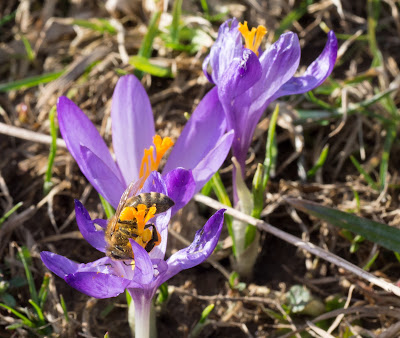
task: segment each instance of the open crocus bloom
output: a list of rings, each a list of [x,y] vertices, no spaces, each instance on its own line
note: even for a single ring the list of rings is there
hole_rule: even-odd
[[[111,110],[113,141],[113,147],[116,160],[115,162],[106,144],[95,127],[88,118],[72,101],[65,97],[59,97],[57,107],[60,130],[68,149],[76,160],[82,172],[99,193],[116,209],[120,197],[130,182],[147,177],[151,171],[157,170],[162,156],[174,144],[168,137],[163,139],[155,134],[154,119],[149,99],[145,90],[138,79],[131,74],[120,78],[114,91]],[[168,181],[173,178],[174,182],[191,189],[187,190],[180,189],[179,196],[169,196],[175,201],[174,213],[188,202],[195,192],[199,191],[202,187],[218,169],[226,158],[233,140],[233,131],[226,133],[227,128],[222,107],[215,92],[208,94],[203,98],[187,123],[171,152],[163,171],[167,186],[171,185]],[[186,169],[189,173],[176,173],[172,170],[179,167]]]
[[[168,260],[164,261],[168,234],[167,228],[171,215],[171,209],[166,212],[158,215],[151,220],[155,225],[161,236],[161,243],[149,253],[141,246],[132,239],[130,243],[134,254],[134,262],[113,260],[107,257],[85,264],[80,264],[72,261],[65,257],[49,252],[41,252],[41,258],[47,268],[66,281],[69,285],[90,296],[97,298],[108,298],[116,296],[128,289],[134,299],[136,311],[148,311],[141,307],[150,307],[150,302],[159,286],[182,270],[190,268],[201,263],[208,258],[215,248],[219,238],[223,223],[223,216],[224,210],[217,211],[197,233],[193,242],[190,246],[175,253]],[[76,200],[75,205],[77,223],[83,236],[93,247],[102,252],[106,250],[106,242],[104,236],[104,230],[108,221],[98,219],[92,220],[87,212],[80,202]],[[154,171],[150,174],[143,187],[141,192],[159,192],[168,195],[168,188],[164,179],[159,173]],[[98,231],[95,225],[96,224],[104,229]]]
[[[254,131],[258,122],[269,103],[282,96],[304,93],[313,89],[323,83],[332,71],[337,55],[337,41],[333,31],[328,33],[328,40],[322,52],[300,77],[294,77],[300,61],[300,47],[297,35],[291,32],[283,34],[271,47],[264,51],[259,50],[262,39],[266,32],[265,27],[259,26],[249,31],[247,27],[247,22],[240,24],[235,18],[222,24],[219,30],[218,37],[203,64],[203,70],[208,79],[216,85],[219,99],[224,109],[227,120],[227,128],[235,130],[235,136],[232,146],[233,154],[238,160],[242,168],[242,174],[245,174],[244,165],[248,150],[252,140]],[[207,72],[211,66],[211,73]]]

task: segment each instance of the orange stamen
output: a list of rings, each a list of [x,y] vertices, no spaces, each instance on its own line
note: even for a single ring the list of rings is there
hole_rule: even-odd
[[[139,174],[140,178],[144,177],[143,183],[148,176],[149,176],[152,171],[157,170],[160,164],[162,158],[165,154],[169,148],[171,148],[174,144],[170,137],[166,137],[163,139],[158,135],[153,136],[153,141],[155,148],[151,146],[147,149],[144,150],[144,155],[142,160]]]
[[[257,28],[257,29],[253,27],[250,32],[247,23],[247,21],[244,21],[244,23],[239,23],[238,31],[239,29],[239,31],[242,35],[245,41],[245,48],[252,50],[258,57],[260,55],[259,54],[258,50],[261,44],[261,42],[264,36],[267,32],[267,30],[264,26],[260,25]]]

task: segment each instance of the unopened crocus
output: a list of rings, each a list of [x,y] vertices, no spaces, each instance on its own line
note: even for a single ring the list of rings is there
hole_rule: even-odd
[[[171,209],[166,212],[158,215],[150,220],[156,227],[161,236],[161,243],[148,253],[143,246],[139,245],[134,239],[130,239],[134,260],[123,261],[115,260],[107,257],[85,264],[80,264],[60,255],[49,252],[42,252],[41,257],[46,267],[63,279],[71,286],[83,293],[96,298],[106,298],[115,297],[127,289],[131,295],[135,305],[135,336],[139,338],[149,338],[150,313],[151,303],[158,287],[163,283],[181,271],[196,266],[208,258],[215,248],[219,238],[223,223],[223,210],[217,211],[196,234],[194,240],[190,246],[175,253],[165,261],[164,259],[166,248],[168,233],[167,227],[171,216]],[[104,235],[104,229],[108,221],[98,219],[92,220],[80,201],[75,201],[76,218],[82,235],[94,248],[104,253],[107,245]],[[153,171],[145,182],[141,192],[149,192],[153,191],[168,194],[168,187],[163,177],[158,172]],[[137,219],[138,227],[143,226],[143,220]],[[103,228],[98,229],[95,224]]]
[[[298,68],[300,59],[300,47],[297,35],[291,32],[283,34],[273,45],[263,52],[260,47],[263,37],[267,31],[263,26],[249,30],[246,21],[243,25],[235,19],[231,19],[222,24],[216,40],[203,64],[203,70],[208,79],[215,85],[227,119],[227,128],[235,130],[235,136],[232,146],[233,155],[237,158],[244,176],[244,165],[257,123],[269,104],[281,96],[304,93],[313,89],[322,84],[332,71],[337,55],[337,40],[332,30],[328,34],[328,38],[324,50],[310,65],[302,76],[296,77],[294,75]]]
[[[149,99],[145,90],[139,80],[134,75],[127,75],[120,78],[117,84],[113,95],[111,111],[113,148],[115,156],[114,160],[106,144],[95,127],[89,119],[72,101],[65,97],[59,97],[57,108],[60,130],[68,148],[83,173],[96,190],[116,209],[122,194],[130,182],[147,177],[152,171],[157,170],[165,153],[173,147],[163,170],[163,176],[168,178],[173,169],[180,167],[190,171],[186,175],[182,175],[180,184],[184,186],[193,180],[194,186],[189,190],[179,189],[180,196],[170,196],[175,202],[173,213],[187,203],[195,192],[199,191],[202,187],[218,169],[226,158],[233,140],[233,131],[225,132],[228,128],[225,121],[223,109],[215,92],[209,93],[202,99],[184,128],[175,145],[169,137],[162,138],[155,133],[154,118]]]

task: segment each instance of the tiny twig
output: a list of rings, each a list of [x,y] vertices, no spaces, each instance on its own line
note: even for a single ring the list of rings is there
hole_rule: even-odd
[[[243,222],[245,222],[271,234],[283,240],[309,252],[348,271],[369,282],[379,287],[400,297],[400,288],[388,282],[369,273],[364,270],[340,257],[333,254],[309,242],[304,241],[297,237],[287,233],[261,220],[256,219],[237,210],[226,206],[219,202],[203,195],[198,194],[194,196],[195,200],[215,209],[226,209],[226,213]]]
[[[13,126],[0,122],[0,134],[3,134],[35,142],[46,144],[51,144],[52,140],[51,136],[49,135],[31,131],[26,129]],[[65,141],[62,139],[56,139],[57,147],[64,148],[65,150],[66,146]]]

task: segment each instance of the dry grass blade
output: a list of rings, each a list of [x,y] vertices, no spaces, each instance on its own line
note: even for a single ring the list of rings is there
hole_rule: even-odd
[[[297,247],[307,251],[346,270],[371,283],[383,289],[400,297],[400,288],[388,282],[369,273],[344,259],[309,242],[304,241],[297,237],[287,233],[267,223],[252,217],[232,208],[228,207],[209,197],[197,194],[194,198],[195,200],[215,209],[226,209],[226,213],[241,221],[248,223],[285,241]]]

